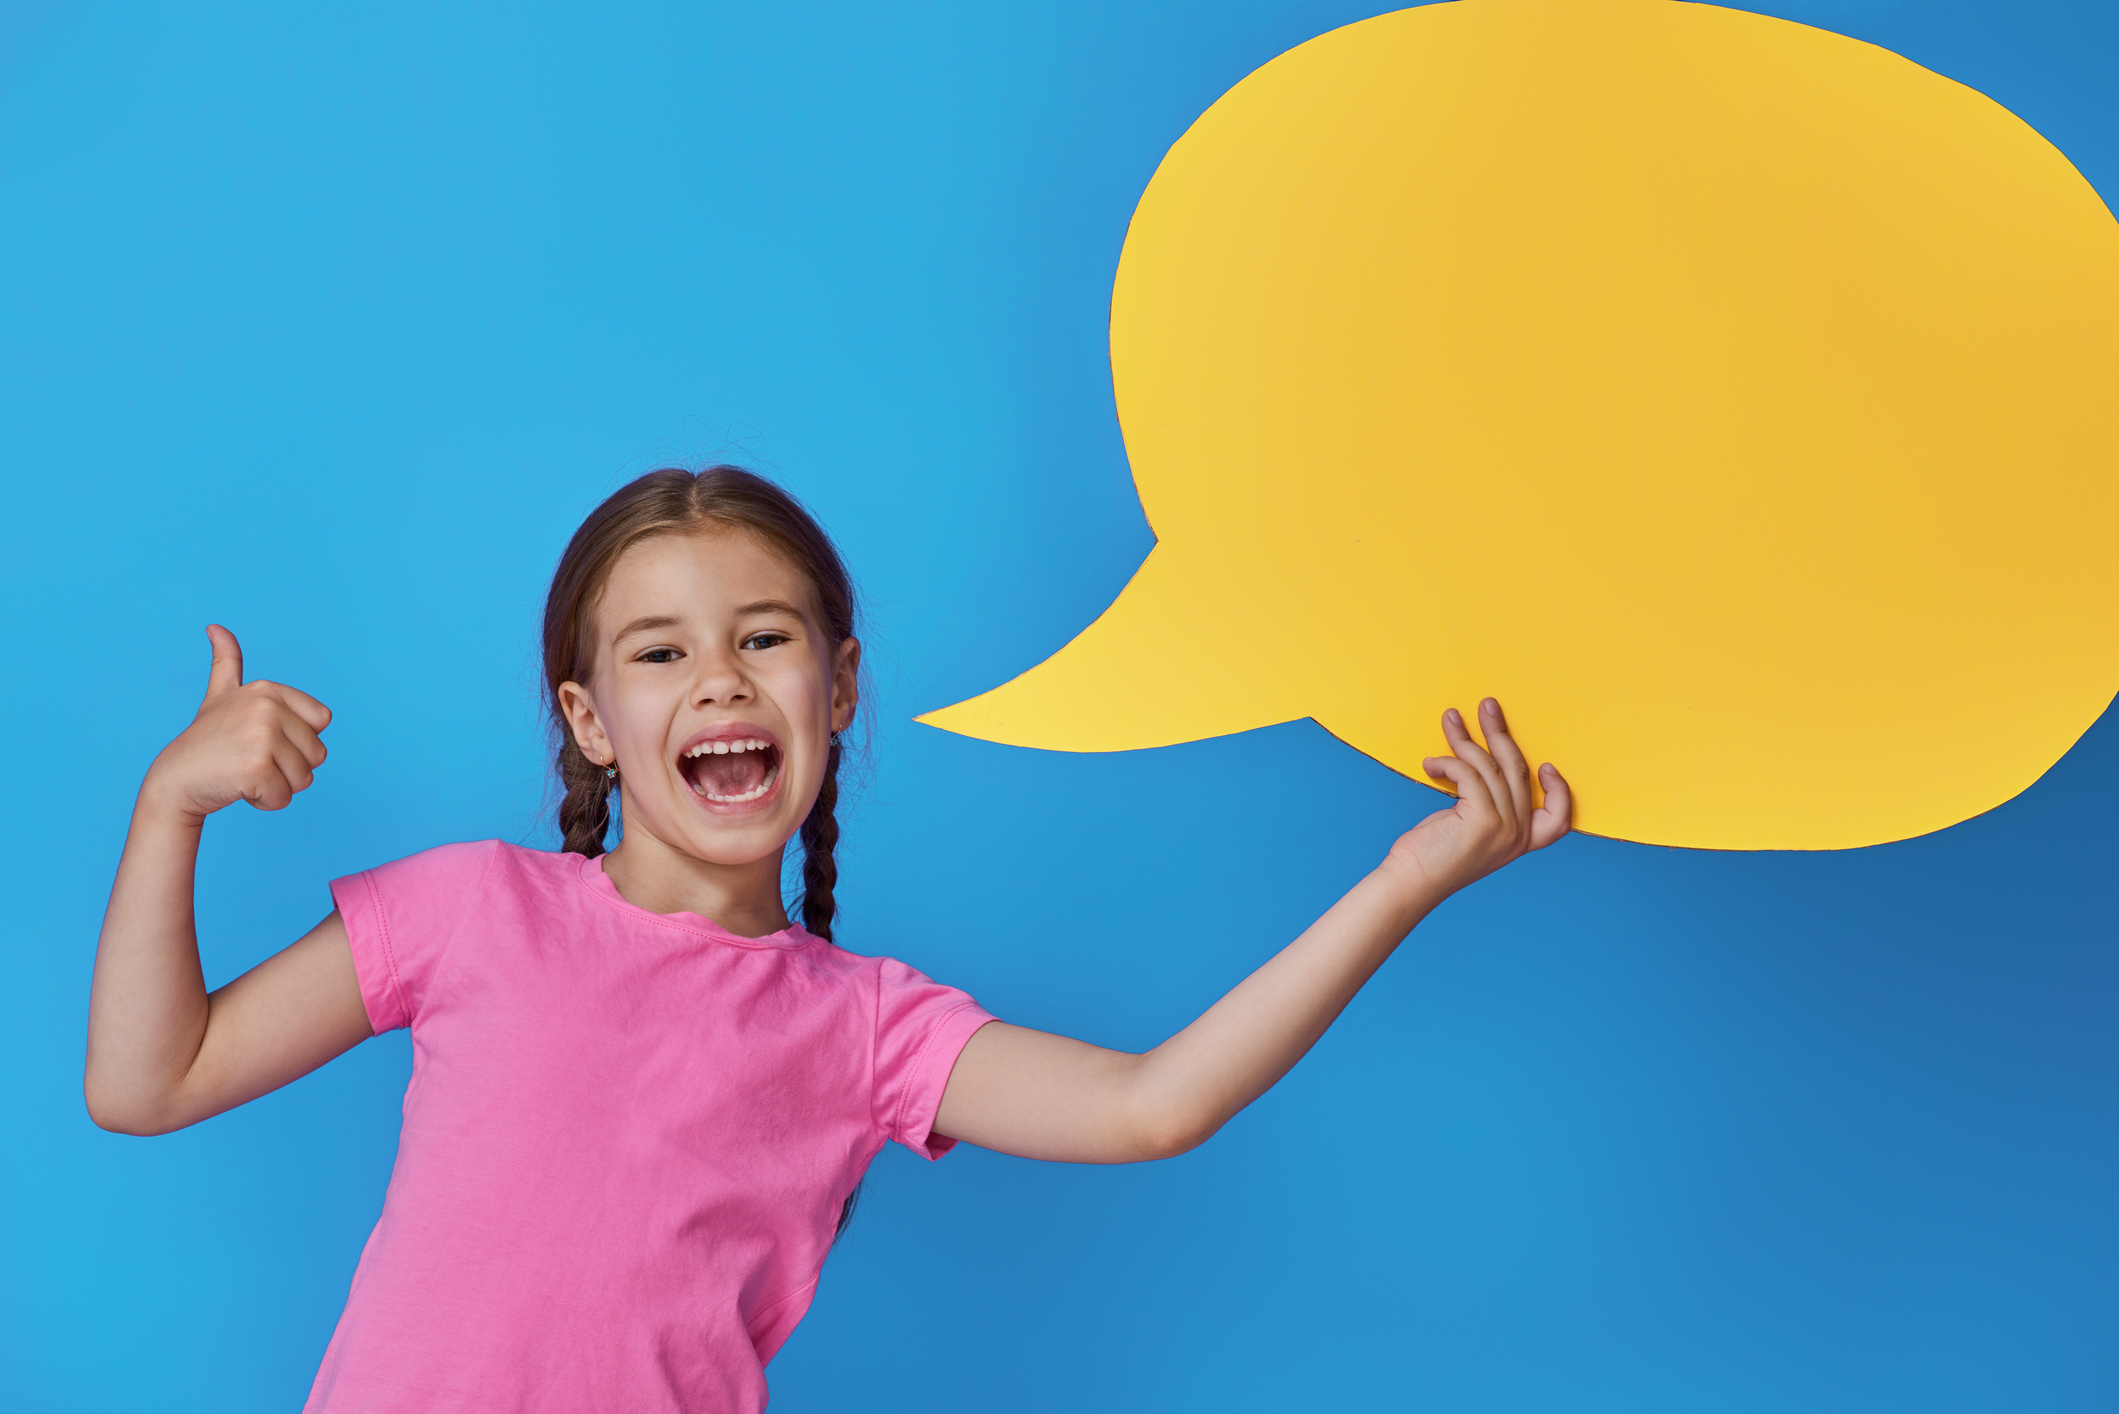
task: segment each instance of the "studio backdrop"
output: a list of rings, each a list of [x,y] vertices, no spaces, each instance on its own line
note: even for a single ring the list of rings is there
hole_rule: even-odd
[[[836,536],[865,594],[869,690],[860,776],[841,807],[840,944],[904,959],[1009,1020],[1131,1050],[1154,1046],[1290,940],[1444,797],[1416,779],[1440,709],[1499,693],[1531,751],[1576,779],[1585,831],[1456,897],[1425,922],[1291,1076],[1190,1155],[1131,1168],[1045,1165],[963,1147],[936,1164],[885,1153],[802,1325],[769,1368],[776,1410],[1422,1410],[1442,1414],[2091,1414],[2119,1403],[2119,926],[2115,928],[2119,522],[2119,26],[2100,4],[1840,0],[1735,10],[1657,0],[1470,0],[1409,10],[1305,0],[1115,4],[66,5],[0,7],[0,574],[12,615],[0,1155],[0,1407],[26,1412],[299,1408],[383,1200],[412,1051],[398,1031],[242,1109],[160,1139],[98,1131],[79,1094],[92,949],[135,788],[205,688],[208,621],[240,634],[250,670],[328,702],[330,762],[287,811],[228,810],[207,824],[197,908],[209,984],[223,983],[317,922],[332,878],[451,840],[557,843],[535,642],[544,585],[572,527],[619,483],[656,466],[740,462],[796,491]]]

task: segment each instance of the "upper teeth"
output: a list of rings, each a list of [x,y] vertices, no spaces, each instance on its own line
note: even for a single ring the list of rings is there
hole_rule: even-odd
[[[722,740],[703,742],[687,750],[683,755],[688,758],[709,754],[731,754],[754,750],[765,750],[770,744],[760,739],[742,739],[738,740]]]

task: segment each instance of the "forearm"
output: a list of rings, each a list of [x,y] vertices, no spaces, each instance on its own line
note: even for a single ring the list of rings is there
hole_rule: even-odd
[[[136,803],[100,938],[91,996],[84,1094],[92,1118],[105,1128],[142,1135],[185,1126],[286,1083],[372,1034],[342,921],[334,912],[309,933],[210,996],[204,985],[193,914],[194,873],[204,817],[241,799],[265,811],[281,809],[309,785],[326,752],[318,735],[330,722],[329,710],[303,692],[270,682],[243,683],[240,647],[224,627],[207,629],[216,646],[207,695],[192,723],[156,758]]]
[[[1569,832],[1572,796],[1564,779],[1550,764],[1539,769],[1546,803],[1535,804],[1529,765],[1508,733],[1498,702],[1489,697],[1480,706],[1492,754],[1472,741],[1457,711],[1445,713],[1442,727],[1455,755],[1427,759],[1429,774],[1452,783],[1459,799],[1399,838],[1385,860],[1309,929],[1177,1035],[1145,1054],[1132,1055],[1004,1023],[989,1024],[974,1035],[957,1059],[938,1111],[938,1132],[1022,1156],[1083,1162],[1128,1162],[1178,1154],[1204,1141],[1296,1064],[1415,925],[1450,893]]]
[[[91,1115],[105,1127],[138,1130],[155,1127],[197,1056],[207,1029],[210,1006],[198,953],[193,912],[193,884],[202,820],[158,799],[149,785],[137,801],[98,945],[90,1009],[85,1092]]]
[[[1287,1073],[1305,1054],[1409,932],[1444,895],[1389,862],[1362,880],[1306,931],[1177,1035],[1138,1058],[1128,1085],[1127,1110],[1151,1153],[1174,1153],[1197,1146]]]
[[[953,1068],[937,1117],[937,1132],[1023,1157],[1087,1163],[1123,1163],[1168,1157],[1195,1147],[1280,1078],[1303,1056],[1407,933],[1444,894],[1388,863],[1360,883],[1303,934],[1177,1035],[1145,1054],[1130,1054],[1007,1023],[990,1024],[971,1037]]]

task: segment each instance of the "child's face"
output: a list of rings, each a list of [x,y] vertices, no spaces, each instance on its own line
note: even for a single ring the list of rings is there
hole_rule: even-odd
[[[776,854],[797,831],[821,787],[831,733],[849,725],[856,702],[857,641],[832,642],[805,576],[765,543],[743,531],[720,530],[697,534],[657,536],[634,545],[615,564],[595,613],[596,652],[591,683],[564,685],[560,693],[578,742],[591,760],[619,767],[625,833],[641,831],[693,858],[724,865],[748,864]]]

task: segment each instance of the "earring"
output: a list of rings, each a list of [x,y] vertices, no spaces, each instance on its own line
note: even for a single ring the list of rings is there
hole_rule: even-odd
[[[604,776],[607,786],[615,781],[618,775],[618,771],[615,764],[607,766],[604,770]]]

